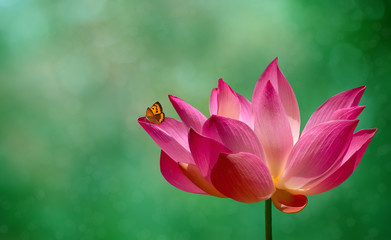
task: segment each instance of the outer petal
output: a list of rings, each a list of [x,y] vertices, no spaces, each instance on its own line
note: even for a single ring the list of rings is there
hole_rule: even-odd
[[[239,118],[240,121],[244,122],[253,129],[254,126],[252,114],[251,102],[248,99],[241,95],[237,93],[236,94],[240,102],[241,108],[241,110]]]
[[[266,155],[267,164],[274,179],[275,178],[279,177],[284,167],[288,155],[293,145],[292,133],[289,122],[277,93],[269,80],[266,85],[262,90],[262,94],[258,95],[259,99],[255,98],[253,103],[254,119],[254,131],[260,140]]]
[[[324,122],[328,121],[334,112],[339,109],[352,107],[357,106],[365,90],[365,85],[357,88],[351,89],[340,93],[330,98],[319,107],[312,115],[306,125],[302,133],[302,135],[309,130],[314,127]]]
[[[258,80],[254,89],[252,103],[253,101],[253,105],[257,99],[260,99],[260,96],[268,81],[270,81],[277,92],[281,100],[281,102],[288,118],[291,128],[293,139],[295,143],[298,139],[300,131],[300,114],[299,109],[295,95],[289,83],[284,76],[280,70],[278,66],[277,58],[272,61]]]
[[[343,159],[342,164],[346,162],[348,159],[352,157],[352,155],[359,151],[362,151],[362,155],[358,157],[361,159],[365,151],[367,146],[366,147],[365,144],[369,144],[374,135],[377,130],[378,129],[363,129],[361,130],[356,132],[353,136],[352,141],[347,152],[346,153]],[[356,162],[355,167],[356,168],[358,164],[358,162]],[[363,148],[365,145],[365,149],[363,149]]]
[[[213,185],[222,193],[226,196],[240,202],[251,203],[262,201],[270,198],[274,191],[274,188],[272,179],[268,169],[264,162],[258,156],[248,153],[238,153],[236,154],[220,154],[218,161],[212,171],[211,177]]]
[[[288,189],[292,190],[299,189],[306,184],[322,177],[337,164],[339,164],[343,156],[346,152],[350,144],[354,130],[358,123],[358,120],[342,120],[338,121],[332,121],[317,126],[312,129],[306,134],[302,136],[294,147],[289,157],[285,171],[277,183],[279,189]]]
[[[169,98],[176,111],[183,122],[188,128],[192,128],[197,131],[200,132],[202,131],[202,126],[205,121],[206,121],[206,117],[200,112],[195,108],[181,99],[177,97],[170,95],[169,94]]]
[[[227,117],[235,119],[239,119],[240,113],[240,105],[241,105],[239,100],[235,92],[231,89],[229,85],[225,83],[222,79],[219,79],[218,90],[217,98],[218,108],[217,114],[221,116]]]
[[[218,89],[216,88],[214,88],[211,93],[209,104],[210,115],[217,115],[218,107],[217,97],[218,93]]]
[[[192,164],[183,163],[179,163],[179,167],[180,167],[182,171],[187,177],[189,179],[196,185],[207,193],[214,196],[222,198],[226,198],[227,197],[222,194],[211,184],[203,177],[196,166]]]
[[[254,154],[258,156],[262,159],[265,159],[263,149],[257,137],[252,129],[246,124],[238,120],[223,117],[214,115],[206,121],[203,127],[203,133],[204,135],[217,140],[234,152],[248,152]]]
[[[295,195],[288,192],[284,190],[276,189],[275,193],[273,194],[272,199],[274,206],[281,211],[287,213],[296,213],[302,210],[306,206],[308,201],[306,196],[304,195]]]
[[[159,146],[162,150],[166,152],[171,158],[177,162],[195,163],[193,162],[189,149],[188,142],[188,128],[181,122],[175,119],[166,117],[164,122],[159,125],[149,122],[144,116],[138,119],[139,123]]]
[[[357,118],[361,113],[365,107],[366,106],[356,106],[354,107],[338,109],[331,115],[330,120],[353,120]]]
[[[163,151],[161,151],[160,164],[160,168],[161,172],[164,177],[170,184],[179,189],[188,192],[202,194],[206,194],[205,192],[198,187],[183,174],[178,165],[178,163],[171,158]]]
[[[209,182],[210,178],[210,174],[211,170],[217,161],[218,157],[221,152],[230,153],[232,151],[218,141],[203,136],[191,129],[189,135],[189,143],[191,151],[194,161],[200,172]]]
[[[346,180],[353,172],[361,160],[367,148],[377,129],[365,129],[359,131],[354,134],[351,144],[342,162],[342,165],[329,175],[321,182],[305,191],[305,195],[312,195],[321,193],[332,189],[338,186]]]

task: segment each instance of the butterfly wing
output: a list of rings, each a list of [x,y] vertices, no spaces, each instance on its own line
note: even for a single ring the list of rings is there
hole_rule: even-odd
[[[165,116],[164,112],[162,112],[159,114],[154,115],[155,119],[160,123],[162,123],[164,121],[165,117]]]
[[[157,101],[157,102],[154,103],[154,105],[157,105],[159,109],[160,112],[163,112],[163,109],[161,104]]]
[[[161,104],[159,102],[155,102],[152,106],[151,109],[154,115],[162,113],[163,111]]]
[[[157,124],[159,124],[159,122],[155,117],[155,115],[151,109],[152,108],[147,108],[146,113],[146,118],[151,122]]]
[[[151,108],[147,108],[146,112],[146,116],[149,121],[153,123],[158,124],[158,125],[163,122],[165,118],[165,114],[164,113],[161,105],[159,102],[155,102],[152,106]]]

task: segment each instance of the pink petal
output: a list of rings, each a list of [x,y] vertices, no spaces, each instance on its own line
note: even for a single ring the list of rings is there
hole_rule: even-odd
[[[277,184],[279,188],[294,190],[300,188],[306,184],[319,178],[326,174],[332,167],[340,162],[342,157],[346,152],[350,144],[354,130],[358,123],[358,120],[342,120],[338,121],[331,121],[317,126],[308,131],[309,132],[302,136],[293,148],[291,153],[288,158],[287,165],[283,174]]]
[[[366,146],[364,150],[363,147],[365,144],[369,144],[374,135],[377,130],[378,129],[363,129],[361,130],[356,132],[353,136],[352,141],[347,152],[346,153],[343,159],[342,163],[344,163],[354,154],[359,151],[362,151],[362,155],[359,155],[360,160],[366,149]],[[356,162],[355,167],[356,168],[358,164],[358,162]]]
[[[188,192],[202,194],[207,194],[203,191],[198,187],[184,175],[180,168],[179,169],[178,163],[171,158],[163,151],[161,151],[160,164],[160,168],[161,172],[164,177],[170,184],[179,189]]]
[[[306,125],[302,133],[302,135],[309,130],[314,127],[324,122],[329,121],[333,113],[339,109],[352,107],[357,106],[365,90],[365,86],[352,89],[340,93],[330,98],[319,107],[312,115]]]
[[[366,106],[356,106],[354,107],[344,108],[336,110],[331,116],[329,120],[353,120],[357,118],[361,113],[365,107]]]
[[[192,164],[183,163],[179,163],[179,167],[180,167],[182,171],[187,177],[189,179],[196,185],[210,195],[222,198],[226,198],[226,196],[225,196],[221,193],[211,184],[203,177],[196,166]]]
[[[222,153],[212,171],[211,178],[213,185],[222,193],[226,196],[240,202],[251,203],[262,201],[270,198],[274,191],[274,188],[272,179],[268,169],[264,162],[258,156],[248,153],[226,154]]]
[[[188,144],[188,128],[181,122],[177,120],[172,118],[166,117],[164,121],[159,125],[152,123],[144,117],[138,119],[139,123],[146,131],[158,145],[162,150],[166,152],[169,156],[177,162],[194,163],[191,156]]]
[[[332,189],[338,186],[346,180],[353,172],[361,160],[367,148],[377,129],[364,129],[354,133],[351,144],[344,158],[342,166],[337,169],[331,174],[330,174],[321,182],[305,191],[306,195],[312,195],[321,193]]]
[[[218,107],[217,97],[218,93],[218,89],[216,88],[214,88],[211,93],[209,104],[210,115],[217,115]]]
[[[218,115],[235,119],[239,119],[240,113],[241,112],[240,107],[240,102],[236,94],[231,88],[228,84],[227,84],[221,79],[219,79],[217,98],[218,108],[218,112],[217,110]]]
[[[211,170],[217,161],[218,157],[221,152],[227,153],[231,153],[231,150],[219,142],[215,140],[206,137],[199,134],[195,131],[191,129],[189,135],[189,143],[191,151],[194,161],[200,172],[207,180],[210,180],[210,174]]]
[[[192,128],[197,131],[200,132],[202,131],[202,126],[205,121],[206,121],[206,117],[200,112],[195,108],[181,99],[177,97],[170,95],[169,94],[169,98],[176,111],[183,122],[188,128]]]
[[[287,116],[277,93],[274,89],[270,81],[268,81],[258,98],[253,99],[254,126],[254,130],[262,145],[266,156],[267,164],[272,174],[273,178],[277,178],[281,173],[284,167],[288,155],[293,145],[293,142],[291,128]]]
[[[246,124],[238,120],[223,117],[214,115],[206,121],[203,128],[203,134],[208,137],[212,138],[219,141],[233,152],[248,152],[254,154],[258,156],[262,159],[265,159],[263,150],[261,145],[257,137],[252,129]]]
[[[272,199],[274,206],[281,211],[287,213],[296,213],[302,210],[307,204],[308,200],[306,196],[302,195],[295,195],[288,192],[284,190],[276,189],[275,193],[273,194]]]
[[[289,83],[284,76],[280,70],[278,65],[277,58],[272,61],[258,80],[254,89],[252,102],[254,104],[256,100],[261,98],[260,95],[262,95],[263,90],[267,84],[268,81],[270,81],[280,98],[283,107],[285,111],[288,118],[291,129],[294,142],[298,140],[300,132],[300,114],[296,98],[294,93]]]
[[[241,95],[237,93],[236,94],[240,102],[241,108],[241,110],[239,118],[240,121],[244,122],[253,129],[254,124],[253,121],[252,112],[251,103],[248,99]]]

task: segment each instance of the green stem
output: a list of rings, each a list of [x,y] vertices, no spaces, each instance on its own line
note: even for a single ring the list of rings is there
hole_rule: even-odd
[[[271,203],[271,198],[265,201],[265,224],[266,240],[272,240],[272,221],[271,210],[272,212]]]

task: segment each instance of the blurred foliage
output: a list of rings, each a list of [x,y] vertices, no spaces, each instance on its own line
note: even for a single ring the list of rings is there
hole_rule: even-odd
[[[144,115],[146,107],[159,100],[168,116],[178,117],[166,97],[169,93],[183,98],[207,115],[210,91],[221,77],[237,91],[250,99],[256,81],[271,60],[278,56],[281,68],[296,93],[301,111],[302,128],[315,108],[329,97],[341,91],[363,85],[368,86],[361,103],[367,107],[361,116],[360,128],[379,128],[356,172],[341,186],[326,193],[310,197],[308,206],[299,214],[289,215],[273,210],[273,230],[275,239],[390,239],[389,222],[390,217],[391,133],[390,121],[391,117],[391,48],[391,2],[382,0],[302,1],[279,0],[275,1],[172,0],[158,1],[130,0],[70,0],[64,1],[42,0],[0,0],[0,239],[155,239],[162,240],[219,239],[264,239],[264,203],[243,204],[230,200],[185,193],[169,185],[159,172],[159,148],[136,122],[137,118]]]

